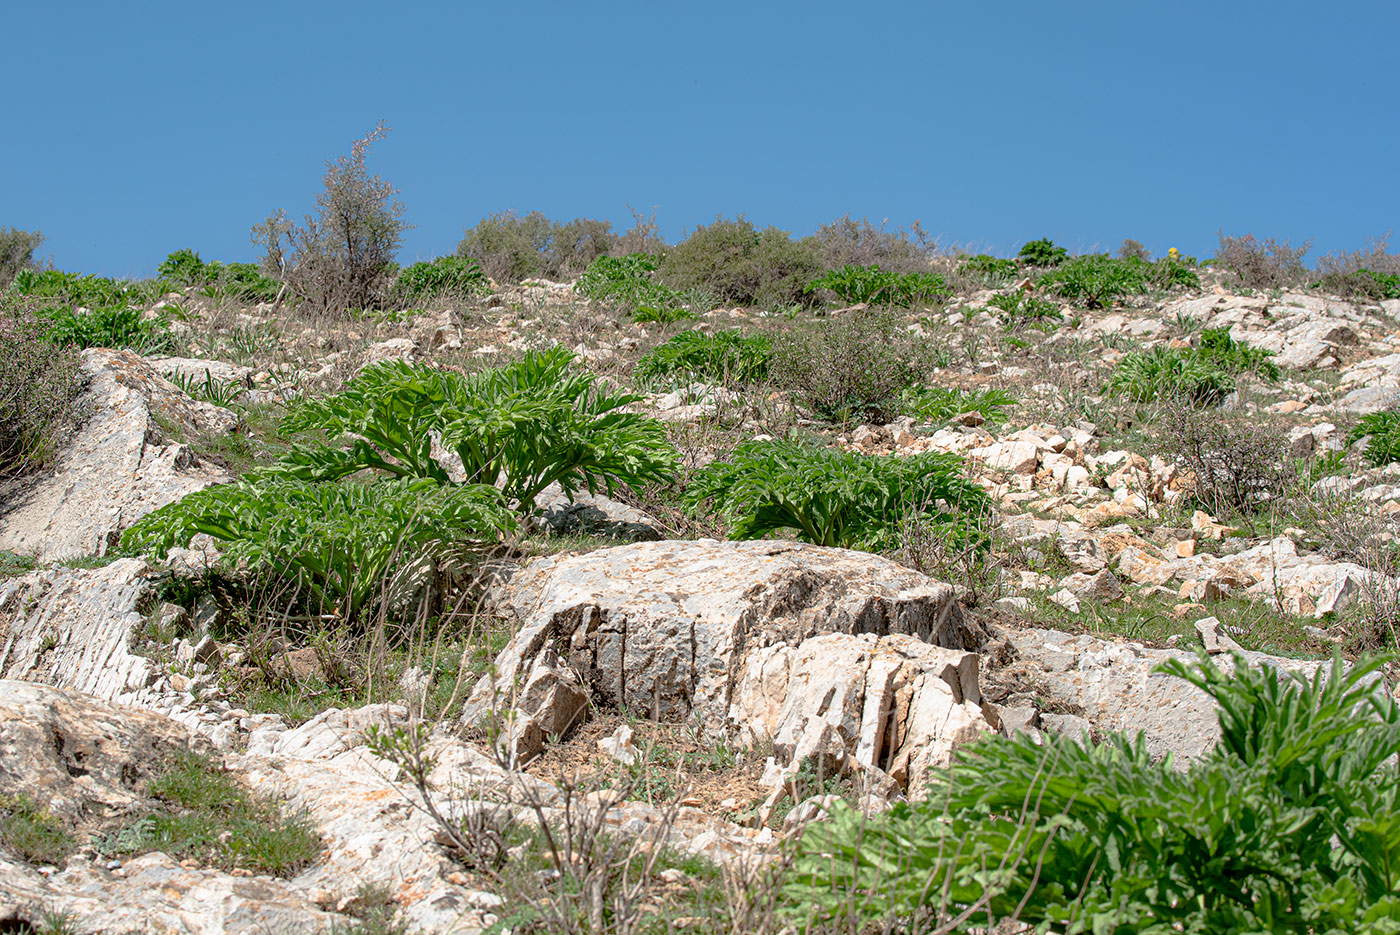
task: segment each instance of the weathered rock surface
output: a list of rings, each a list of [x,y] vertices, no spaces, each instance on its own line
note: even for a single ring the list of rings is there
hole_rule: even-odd
[[[600,493],[590,494],[584,489],[569,496],[557,483],[547,486],[536,499],[536,504],[541,510],[541,520],[557,533],[582,533],[641,541],[657,540],[663,537],[659,523],[652,516]]]
[[[724,724],[745,651],[781,642],[794,645],[817,633],[907,633],[936,644],[959,649],[976,644],[963,622],[951,587],[869,554],[795,543],[696,541],[639,543],[572,557],[542,559],[531,564],[512,581],[509,603],[523,627],[498,658],[495,678],[478,683],[463,714],[470,724],[509,702],[509,694],[540,676],[530,673],[550,653],[580,675],[595,704],[626,707],[668,720],[694,715],[712,725]]]
[[[143,620],[139,608],[151,593],[150,567],[141,559],[123,558],[102,567],[89,569],[56,568],[32,572],[0,583],[0,677],[20,679],[81,691],[109,701],[130,700],[130,695],[153,684],[162,674],[144,657],[132,654],[128,642]]]
[[[10,493],[0,515],[0,548],[47,562],[74,557],[105,555],[115,544],[120,532],[144,515],[191,492],[231,479],[221,469],[201,463],[187,445],[168,439],[161,422],[191,434],[223,434],[235,429],[239,417],[227,410],[191,399],[135,353],[123,350],[90,349],[84,352],[82,366],[90,381],[83,397],[90,416],[61,454],[53,471],[26,480]]]

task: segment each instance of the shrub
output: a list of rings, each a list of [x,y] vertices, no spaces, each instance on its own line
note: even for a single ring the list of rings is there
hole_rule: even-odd
[[[1354,443],[1365,437],[1370,437],[1365,452],[1366,460],[1374,466],[1380,466],[1393,462],[1400,461],[1400,411],[1393,410],[1363,415],[1347,435],[1348,444]]]
[[[660,266],[660,280],[675,290],[703,288],[711,290],[719,301],[731,304],[754,306],[811,304],[811,297],[802,289],[821,269],[815,245],[809,242],[793,242],[787,232],[771,227],[760,232],[749,222],[742,217],[732,220],[717,218],[712,225],[702,226],[668,252]]]
[[[848,214],[821,227],[807,239],[815,246],[820,263],[829,270],[847,266],[876,266],[895,273],[919,273],[928,271],[930,257],[927,236],[916,220],[911,230],[887,231],[884,225],[877,228],[866,218],[856,221]]]
[[[1018,253],[1018,259],[1024,261],[1026,265],[1039,268],[1050,268],[1057,267],[1067,259],[1067,252],[1065,248],[1057,246],[1049,238],[1043,238],[1038,240],[1030,241],[1023,245]]]
[[[913,511],[938,524],[949,538],[961,542],[979,538],[988,500],[980,487],[963,477],[960,457],[935,451],[906,457],[881,457],[781,440],[747,442],[734,450],[729,461],[716,461],[697,472],[684,492],[684,501],[691,510],[712,509],[727,521],[730,539],[758,539],[782,529],[795,529],[800,540],[827,546],[876,550],[897,546],[899,521]]]
[[[924,422],[940,423],[967,412],[979,412],[988,423],[999,424],[1006,420],[1006,410],[1016,405],[1017,399],[1007,391],[998,389],[973,390],[939,387],[922,387],[906,392],[905,410]]]
[[[641,382],[653,382],[665,378],[680,381],[698,380],[721,384],[748,384],[761,382],[767,378],[773,353],[771,343],[767,337],[760,335],[747,336],[736,330],[722,330],[710,334],[694,331],[683,331],[639,359],[633,376]]]
[[[39,231],[29,232],[7,227],[0,229],[0,289],[6,288],[18,272],[35,268],[34,251],[43,243],[44,237]]]
[[[1064,261],[1054,271],[1043,276],[1038,281],[1038,285],[1067,298],[1080,300],[1087,308],[1102,308],[1131,294],[1146,292],[1151,266],[1137,260],[1116,260],[1106,255],[1085,255]]]
[[[1163,456],[1194,476],[1193,497],[1204,509],[1218,516],[1233,514],[1247,516],[1273,504],[1289,475],[1288,444],[1286,435],[1274,427],[1249,421],[1234,421],[1178,403],[1167,405],[1160,418],[1160,450]]]
[[[840,269],[830,270],[805,286],[804,292],[827,288],[848,304],[863,303],[889,305],[906,308],[929,303],[952,293],[940,275],[927,272],[901,274],[882,270],[877,266],[847,266]]]
[[[33,303],[0,293],[0,343],[7,349],[0,357],[0,478],[22,474],[48,465],[81,417],[79,397],[84,385],[79,352],[71,345],[56,347],[47,339],[49,328],[34,312]]]
[[[1234,390],[1236,375],[1250,371],[1270,381],[1276,381],[1282,372],[1270,359],[1272,352],[1233,341],[1227,329],[1204,329],[1198,346],[1190,349],[1156,348],[1146,352],[1131,352],[1121,360],[1109,380],[1108,389],[1139,402],[1146,402],[1161,397],[1182,397],[1199,404],[1216,404]]]
[[[618,258],[600,256],[590,264],[575,285],[576,291],[593,301],[608,303],[632,314],[637,321],[661,321],[669,323],[684,317],[694,317],[683,309],[681,296],[657,281],[655,275],[657,264],[654,258],[644,253],[637,253]]]
[[[148,514],[121,535],[122,549],[163,557],[172,546],[187,546],[193,537],[202,533],[219,541],[223,562],[232,569],[246,563],[256,574],[288,580],[316,613],[332,614],[345,625],[359,625],[380,603],[387,604],[416,581],[404,581],[406,573],[464,543],[492,541],[515,524],[498,491],[489,485],[443,485],[432,479],[402,477],[365,483],[318,483],[266,473],[249,474],[237,483],[206,488]]]
[[[499,282],[516,282],[533,277],[566,278],[578,275],[599,257],[608,255],[618,248],[618,240],[609,221],[579,218],[565,223],[553,222],[538,210],[521,217],[511,210],[490,215],[465,232],[457,248],[458,257],[478,259],[491,278]]]
[[[204,262],[195,251],[185,248],[170,253],[157,269],[160,282],[179,288],[200,288],[205,295],[215,298],[229,298],[252,302],[269,302],[275,300],[281,287],[277,281],[265,275],[256,264],[246,263],[223,264],[217,261]]]
[[[1034,741],[1024,732],[1007,739],[993,734],[963,748],[924,800],[869,817],[839,802],[827,820],[808,827],[796,844],[784,891],[794,923],[812,925],[834,918],[852,932],[892,919],[927,921],[929,930],[956,919],[1014,920],[1040,932],[1400,932],[1400,817],[1393,768],[1384,761],[1400,752],[1400,714],[1375,675],[1383,660],[1362,661],[1349,669],[1337,657],[1312,678],[1259,666],[1237,653],[1229,676],[1204,656],[1191,669],[1174,659],[1159,670],[1189,682],[1215,699],[1222,735],[1219,744],[1183,769],[1150,754],[1145,743],[1114,734],[1098,745],[1064,735]]]
[[[790,391],[825,420],[841,423],[858,420],[884,424],[901,411],[903,391],[923,382],[930,368],[925,349],[915,344],[900,314],[873,308],[841,315],[818,331],[786,336],[776,345],[772,371],[780,386]]]
[[[1022,289],[995,295],[988,300],[989,305],[999,310],[999,316],[1005,329],[1009,331],[1017,331],[1027,326],[1040,327],[1048,325],[1053,328],[1052,322],[1063,321],[1063,314],[1055,303],[1037,297]]]
[[[310,480],[331,480],[368,469],[400,477],[427,478],[450,484],[450,472],[432,456],[434,439],[460,459],[468,483],[499,486],[524,514],[534,512],[536,495],[556,481],[568,494],[585,487],[592,494],[602,485],[611,494],[619,483],[637,489],[651,482],[668,483],[674,478],[675,455],[660,421],[622,410],[642,398],[633,394],[610,394],[596,387],[594,375],[573,368],[575,354],[558,346],[497,368],[469,374],[394,361],[368,366],[330,398],[303,403],[283,421],[286,429],[323,431],[334,440],[347,440],[350,447],[300,446],[282,461],[278,471]]]
[[[400,271],[394,286],[395,301],[401,307],[407,307],[422,301],[445,297],[466,298],[490,291],[485,274],[478,261],[445,255],[429,262],[417,262]]]
[[[322,190],[316,197],[316,214],[307,214],[299,227],[280,209],[252,229],[253,242],[264,250],[263,269],[287,284],[291,292],[317,310],[340,313],[345,310],[378,307],[384,302],[395,273],[394,259],[408,225],[402,220],[404,207],[396,198],[397,190],[379,176],[369,174],[365,162],[370,147],[390,131],[382,121],[369,134],[353,143],[349,154],[327,164]]]
[[[72,346],[80,348],[126,348],[143,355],[168,353],[175,348],[176,342],[164,316],[145,318],[139,308],[107,306],[84,312],[62,307],[48,309],[43,314],[50,324],[48,335],[50,341],[61,346]]]
[[[1271,238],[1260,242],[1252,233],[1238,237],[1226,237],[1222,231],[1219,235],[1219,243],[1214,260],[1216,266],[1233,273],[1239,285],[1254,289],[1278,289],[1299,285],[1305,281],[1308,272],[1301,259],[1310,250],[1310,242],[1296,249],[1287,242],[1279,243]]]
[[[1131,238],[1125,238],[1120,246],[1117,255],[1119,259],[1132,259],[1151,263],[1151,254],[1143,244]]]
[[[1400,275],[1376,272],[1366,268],[1350,272],[1327,272],[1316,282],[1312,284],[1312,288],[1322,290],[1346,298],[1358,298],[1376,301],[1400,298]]]

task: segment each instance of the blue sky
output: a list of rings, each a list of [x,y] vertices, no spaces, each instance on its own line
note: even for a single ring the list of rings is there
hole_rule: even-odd
[[[803,234],[845,213],[902,226],[918,219],[943,241],[1006,253],[1041,235],[1077,250],[1116,248],[1124,237],[1208,257],[1220,231],[1314,242],[1313,255],[1362,247],[1400,218],[1400,74],[1393,57],[1400,3],[1378,2],[895,2],[494,3],[138,3],[16,4],[6,11],[7,134],[0,151],[0,225],[42,230],[59,268],[120,276],[149,275],[169,251],[190,246],[207,259],[254,260],[247,229],[280,206],[297,218],[310,209],[327,161],[384,118],[393,132],[370,153],[369,166],[399,188],[409,222],[401,262],[451,253],[465,228],[492,211],[538,209],[555,218],[604,217],[628,227],[628,204],[656,214],[669,240],[724,213]]]

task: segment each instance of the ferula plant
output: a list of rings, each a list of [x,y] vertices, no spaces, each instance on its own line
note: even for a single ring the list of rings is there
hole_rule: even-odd
[[[1237,652],[1224,669],[1204,655],[1192,667],[1172,659],[1159,669],[1189,682],[1216,700],[1221,733],[1217,747],[1185,767],[1151,755],[1142,739],[1113,734],[1096,745],[1086,738],[989,735],[960,750],[955,764],[935,781],[923,799],[869,817],[839,802],[828,820],[810,826],[797,844],[784,890],[793,922],[810,929],[835,922],[848,931],[874,930],[894,919],[911,931],[994,930],[1129,935],[1400,932],[1400,806],[1395,760],[1400,751],[1400,711],[1377,675],[1383,659],[1320,666],[1312,678],[1251,664]]]
[[[534,512],[536,497],[553,482],[568,492],[672,482],[677,458],[660,421],[624,409],[642,398],[632,393],[611,393],[597,386],[593,375],[575,366],[575,354],[558,347],[528,354],[513,363],[471,374],[395,361],[368,366],[333,397],[301,404],[284,422],[288,430],[322,430],[336,444],[296,447],[275,470],[307,480],[335,480],[367,469],[398,477],[428,478],[444,484],[459,481],[500,487],[523,514]],[[459,478],[434,451],[434,440],[462,464]]]
[[[731,539],[759,539],[781,530],[794,530],[799,539],[821,545],[877,551],[896,547],[901,522],[914,514],[940,528],[947,537],[959,543],[980,542],[988,510],[987,494],[964,475],[962,460],[955,455],[933,452],[905,457],[883,457],[783,440],[753,441],[737,447],[728,461],[715,461],[695,474],[682,497],[691,510],[712,509],[727,522]]]

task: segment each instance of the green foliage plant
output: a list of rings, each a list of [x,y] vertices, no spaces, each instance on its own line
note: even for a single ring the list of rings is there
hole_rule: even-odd
[[[247,392],[247,388],[237,381],[226,381],[216,380],[209,369],[205,369],[202,379],[178,372],[170,374],[168,379],[192,398],[226,408],[234,404]]]
[[[1365,437],[1369,438],[1365,454],[1366,460],[1374,466],[1382,466],[1389,463],[1400,461],[1400,410],[1390,410],[1363,415],[1349,432],[1347,438],[1348,444],[1352,444]]]
[[[119,282],[113,279],[52,270],[41,271],[25,269],[16,274],[8,289],[10,295],[31,299],[38,315],[49,322],[48,337],[59,346],[125,348],[141,353],[170,353],[177,343],[163,314],[147,316],[140,307],[151,302],[159,295],[160,287],[146,284]]]
[[[60,819],[34,802],[30,797],[22,794],[13,796],[0,796],[0,848],[28,863],[38,865],[61,865],[77,845]]]
[[[427,478],[447,485],[453,478],[433,454],[433,439],[460,458],[467,483],[499,486],[524,515],[535,511],[535,497],[553,482],[570,494],[579,489],[613,491],[618,484],[636,488],[652,483],[668,483],[674,478],[675,453],[659,420],[623,410],[642,397],[627,393],[611,393],[597,386],[593,375],[575,365],[575,354],[561,347],[528,353],[519,361],[471,374],[394,361],[368,366],[333,397],[301,403],[283,422],[288,431],[321,431],[348,447],[300,446],[275,469],[308,480],[334,480],[366,469],[404,478]]]
[[[963,461],[954,455],[934,451],[906,457],[882,457],[785,440],[752,441],[736,448],[728,460],[716,461],[697,472],[685,490],[682,501],[693,511],[713,510],[727,521],[730,539],[760,539],[781,530],[794,530],[800,540],[821,545],[877,551],[897,545],[899,521],[914,512],[941,528],[950,540],[961,542],[979,541],[987,511],[987,495],[963,474]]]
[[[395,303],[402,308],[432,299],[452,297],[469,298],[489,291],[489,283],[481,264],[475,260],[453,256],[443,256],[434,260],[415,263],[400,271],[393,289]]]
[[[1021,273],[1021,267],[1014,259],[1000,258],[985,254],[965,257],[957,270],[958,274],[964,276],[978,277],[990,283],[998,284],[1017,278]]]
[[[158,277],[163,284],[176,289],[197,288],[207,297],[232,299],[248,302],[273,302],[279,294],[281,284],[264,274],[255,263],[236,263],[224,264],[217,261],[204,262],[194,250],[183,248],[170,253],[158,268]]]
[[[1271,352],[1233,341],[1227,329],[1204,329],[1198,346],[1191,348],[1154,348],[1145,352],[1130,352],[1119,362],[1108,382],[1108,390],[1138,402],[1146,402],[1162,397],[1180,397],[1202,405],[1215,405],[1235,389],[1235,376],[1249,371],[1269,381],[1276,381],[1282,375],[1278,365],[1269,360]]]
[[[321,483],[255,472],[232,484],[208,487],[147,515],[124,532],[120,543],[125,551],[163,557],[172,546],[186,547],[194,536],[204,533],[219,542],[224,562],[232,569],[245,564],[259,573],[291,582],[311,607],[352,627],[361,624],[369,613],[409,584],[398,576],[463,545],[496,541],[502,533],[514,528],[514,520],[495,488],[477,484],[453,485],[420,478],[379,479],[372,482]]]
[[[604,220],[580,218],[564,223],[553,221],[537,210],[522,216],[512,211],[491,214],[466,231],[457,248],[457,257],[477,259],[491,278],[499,282],[517,282],[534,277],[561,279],[577,276],[599,257],[609,255],[628,247],[653,249],[657,244],[650,231],[639,231],[620,238],[612,231],[611,223]]]
[[[1038,297],[1023,289],[995,294],[988,300],[988,304],[997,309],[1004,328],[1008,331],[1018,331],[1028,326],[1039,328],[1053,328],[1055,323],[1063,320],[1063,314],[1055,303]]]
[[[638,360],[633,377],[641,383],[654,384],[667,380],[675,382],[696,380],[723,385],[760,383],[767,379],[773,352],[770,340],[764,335],[746,335],[735,329],[712,332],[682,331]]]
[[[1010,738],[990,735],[960,750],[954,766],[941,772],[923,800],[868,817],[838,803],[828,820],[809,826],[795,846],[784,889],[792,921],[810,926],[836,920],[848,931],[890,920],[1014,920],[1039,932],[1140,935],[1253,933],[1400,932],[1400,806],[1393,758],[1400,752],[1400,711],[1376,676],[1384,658],[1320,666],[1313,677],[1252,664],[1236,652],[1229,674],[1204,654],[1192,667],[1171,659],[1158,670],[1191,683],[1216,701],[1222,737],[1214,749],[1179,769],[1170,756],[1156,759],[1143,741],[1114,733],[1098,744],[1061,734],[1038,742],[1022,732]]]
[[[1067,249],[1055,245],[1049,238],[1043,238],[1025,243],[1018,252],[1018,258],[1029,266],[1039,268],[1052,268],[1057,267],[1067,259]]]
[[[955,388],[930,386],[915,388],[907,392],[905,410],[923,422],[942,423],[966,412],[976,412],[981,414],[987,422],[994,424],[1005,423],[1007,416],[1006,410],[1016,405],[1018,401],[1015,396],[1007,391],[999,389],[966,390]]]
[[[622,257],[601,256],[593,261],[575,284],[575,290],[592,301],[609,304],[632,314],[634,320],[667,324],[694,317],[694,313],[684,308],[682,296],[656,280],[657,261],[650,254],[636,253]]]
[[[884,271],[875,265],[865,266],[848,266],[829,271],[807,284],[804,291],[811,292],[823,289],[832,291],[847,304],[865,303],[887,305],[906,308],[929,303],[952,293],[939,275],[929,272],[899,273]]]

